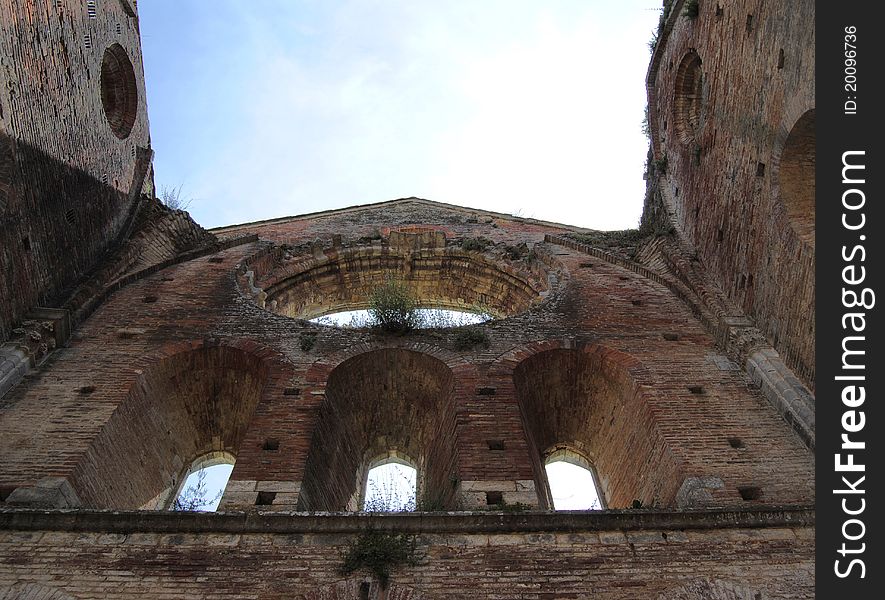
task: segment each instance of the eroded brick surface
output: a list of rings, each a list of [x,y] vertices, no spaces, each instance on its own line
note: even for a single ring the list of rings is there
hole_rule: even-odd
[[[650,121],[655,160],[666,159],[666,172],[656,183],[677,226],[696,249],[701,260],[727,296],[755,320],[791,368],[813,389],[814,383],[814,170],[813,127],[814,115],[814,3],[810,1],[783,3],[749,0],[737,2],[701,2],[699,15],[693,19],[682,17],[683,2],[674,2],[669,21],[663,32],[649,73]],[[683,67],[692,63],[692,56],[700,61],[697,89],[687,84]]]
[[[204,231],[181,212],[168,211],[151,200],[150,151],[134,2],[0,1],[0,212],[3,271],[0,376],[0,598],[208,597],[247,598],[653,598],[658,600],[808,598],[813,596],[813,516],[806,508],[814,499],[813,329],[813,217],[808,174],[813,162],[813,8],[809,3],[703,2],[697,19],[682,18],[677,1],[653,58],[649,88],[654,155],[645,220],[658,234],[607,234],[409,198],[378,204]],[[390,279],[402,281],[424,306],[485,309],[495,317],[465,342],[462,329],[426,329],[400,334],[323,326],[302,319],[334,311],[366,307],[373,288]],[[436,514],[382,518],[292,511],[353,511],[360,503],[366,470],[380,456],[395,455],[418,467],[420,500]],[[341,553],[366,525],[417,534],[418,562],[395,572],[389,590],[367,574],[341,575]],[[570,452],[595,467],[607,509],[579,516],[523,510],[551,507],[545,459]],[[217,516],[164,513],[195,460],[234,456],[236,463]],[[149,512],[95,513],[88,509],[153,509]]]
[[[280,514],[246,523],[234,516],[207,518],[200,526],[194,518],[181,519],[170,532],[165,521],[150,522],[136,515],[119,514],[113,521],[121,527],[108,530],[102,518],[78,519],[75,532],[31,527],[0,531],[0,593],[29,586],[52,598],[303,598],[307,599],[410,598],[601,598],[615,600],[754,600],[758,598],[805,599],[814,597],[813,528],[777,513],[759,514],[754,528],[737,524],[746,521],[740,514],[712,513],[698,519],[646,518],[643,525],[616,516],[597,519],[577,516],[555,522],[544,515],[473,515],[400,519],[394,527],[415,537],[414,564],[393,567],[386,597],[368,571],[341,574],[342,555],[358,535],[359,527],[385,525],[383,518],[309,517],[294,517]],[[54,519],[36,518],[30,525],[49,525]]]

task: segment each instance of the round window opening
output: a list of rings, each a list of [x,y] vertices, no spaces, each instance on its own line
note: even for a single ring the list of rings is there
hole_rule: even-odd
[[[697,141],[703,122],[703,82],[702,63],[698,54],[692,50],[681,61],[676,74],[674,108],[675,113],[674,120],[677,137],[683,145],[688,145]]]
[[[126,52],[120,44],[114,44],[106,49],[102,59],[100,80],[101,100],[106,119],[114,134],[121,139],[127,138],[130,134],[136,120],[138,107],[138,95],[136,78],[133,66]]]
[[[241,274],[241,289],[247,290],[260,306],[280,315],[341,327],[378,327],[391,331],[423,328],[457,327],[516,315],[541,302],[549,293],[550,282],[556,282],[541,261],[519,261],[464,250],[457,246],[417,249],[396,248],[385,245],[349,247],[324,258],[307,257],[257,261]]]

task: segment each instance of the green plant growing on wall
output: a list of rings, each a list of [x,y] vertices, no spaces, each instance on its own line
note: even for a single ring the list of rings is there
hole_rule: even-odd
[[[417,539],[415,535],[385,531],[381,531],[371,528],[367,528],[360,532],[341,555],[342,563],[338,571],[343,575],[349,575],[357,571],[367,572],[376,577],[382,589],[387,589],[392,571],[401,566],[412,566],[417,564]]]
[[[193,199],[181,198],[182,186],[180,185],[175,187],[162,186],[159,199],[164,205],[173,210],[187,210]]]
[[[421,322],[416,301],[408,288],[404,283],[396,281],[388,281],[372,290],[369,301],[369,314],[372,326],[391,332],[404,333],[420,326]]]
[[[464,239],[461,244],[461,249],[468,251],[476,251],[483,252],[491,243],[491,241],[484,237],[481,236],[477,237]]]
[[[308,352],[314,348],[317,338],[317,334],[314,332],[303,332],[299,337],[299,345],[302,351]]]
[[[643,119],[641,123],[641,129],[643,134],[651,141],[651,132],[649,112],[649,107],[647,103],[644,109],[644,114]]]
[[[487,332],[482,327],[465,327],[456,332],[454,339],[454,347],[458,350],[468,350],[480,346],[488,348],[490,344],[490,340]]]
[[[668,162],[668,158],[665,152],[660,158],[654,160],[653,164],[656,172],[661,174],[665,174],[667,170]]]

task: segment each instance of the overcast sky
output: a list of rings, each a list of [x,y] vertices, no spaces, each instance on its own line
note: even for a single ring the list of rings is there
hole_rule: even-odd
[[[252,0],[150,0],[139,4],[157,187],[181,185],[193,217],[204,226],[212,227],[411,196],[600,229],[621,229],[637,225],[644,195],[643,167],[648,143],[641,132],[649,40],[659,17],[660,0]]]

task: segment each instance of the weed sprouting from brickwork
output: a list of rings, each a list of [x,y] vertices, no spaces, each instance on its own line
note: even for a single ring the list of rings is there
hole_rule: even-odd
[[[306,352],[310,352],[316,344],[317,334],[312,332],[303,332],[299,337],[299,345],[302,351]]]
[[[159,199],[164,205],[173,210],[187,210],[187,209],[192,201],[192,199],[181,197],[182,185],[175,187],[162,186]]]
[[[490,246],[492,242],[487,238],[480,236],[481,237],[468,238],[464,239],[461,244],[461,249],[468,251],[477,251],[481,252]]]
[[[371,291],[368,311],[371,319],[371,325],[390,332],[404,333],[420,326],[420,319],[417,302],[406,285],[397,281],[388,281]]]
[[[412,566],[416,564],[418,559],[416,551],[417,539],[415,535],[377,530],[372,528],[363,530],[341,555],[342,563],[338,571],[343,575],[349,575],[357,571],[365,571],[376,577],[382,589],[386,589],[393,570],[402,566]]]
[[[644,109],[644,114],[643,119],[641,123],[641,129],[643,134],[651,141],[651,129],[650,124],[649,107],[647,103]]]
[[[490,340],[487,332],[482,327],[466,327],[456,332],[454,340],[454,347],[458,350],[468,350],[480,346],[488,348],[490,344]]]
[[[655,172],[661,174],[665,174],[667,170],[668,162],[668,158],[665,152],[660,158],[656,159],[652,162]]]

